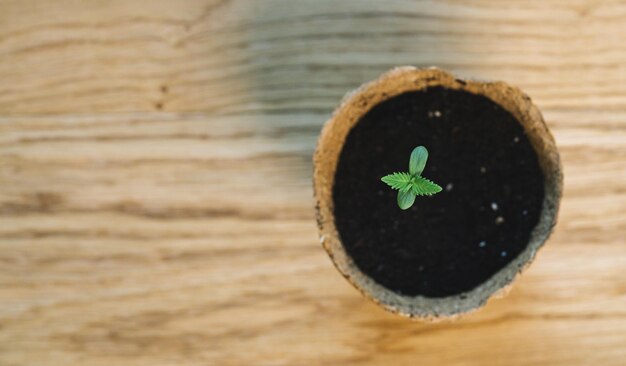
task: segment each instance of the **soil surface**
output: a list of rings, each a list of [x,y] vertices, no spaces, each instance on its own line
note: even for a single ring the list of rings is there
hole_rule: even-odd
[[[438,87],[399,95],[376,106],[365,115],[349,134],[340,156],[333,192],[336,225],[345,248],[360,269],[380,284],[399,293],[412,296],[445,297],[469,291],[487,280],[514,259],[526,246],[531,232],[538,222],[544,196],[543,177],[536,155],[522,127],[512,115],[486,97]],[[397,193],[379,179],[392,172],[407,171],[410,153],[418,145],[424,145],[429,150],[429,159],[422,175],[440,185],[444,191],[430,197],[417,197],[414,206],[404,211],[399,209],[396,202]]]

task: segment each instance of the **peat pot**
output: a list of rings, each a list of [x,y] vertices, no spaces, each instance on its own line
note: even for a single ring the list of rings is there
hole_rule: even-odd
[[[505,83],[463,80],[437,68],[398,67],[347,95],[322,130],[314,157],[314,191],[320,240],[340,273],[367,297],[389,311],[413,318],[432,320],[455,317],[482,307],[489,298],[507,288],[521,271],[529,265],[555,226],[562,189],[562,170],[556,145],[538,109],[522,91]],[[401,211],[396,202],[396,192],[380,181],[382,176],[395,172],[406,171],[410,152],[418,145],[426,146],[429,153],[424,175],[441,186],[443,191],[429,197],[418,197],[411,208]]]

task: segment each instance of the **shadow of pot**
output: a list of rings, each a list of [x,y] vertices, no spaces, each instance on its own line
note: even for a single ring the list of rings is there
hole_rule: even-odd
[[[452,75],[437,68],[419,69],[412,67],[400,67],[391,70],[373,81],[346,95],[338,108],[323,127],[314,156],[314,173],[313,180],[317,219],[321,243],[342,275],[363,294],[387,310],[408,317],[429,321],[454,318],[482,307],[491,296],[503,293],[513,282],[518,274],[532,262],[538,249],[545,243],[555,225],[562,191],[563,178],[559,155],[554,141],[538,109],[522,91],[503,82],[481,82],[457,79]],[[443,297],[432,297],[420,295],[410,296],[384,286],[359,268],[346,250],[336,225],[333,191],[337,169],[343,147],[350,132],[372,108],[392,98],[407,92],[424,90],[434,87],[440,87],[486,97],[511,114],[522,127],[537,157],[538,164],[543,174],[544,196],[538,216],[538,222],[531,231],[524,249],[513,259],[487,279],[472,289]]]

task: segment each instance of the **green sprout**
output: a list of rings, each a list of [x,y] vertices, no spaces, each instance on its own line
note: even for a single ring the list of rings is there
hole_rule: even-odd
[[[397,202],[400,209],[405,210],[411,207],[415,200],[416,196],[430,196],[443,190],[441,187],[435,183],[421,176],[426,164],[428,157],[428,150],[423,146],[419,146],[414,148],[410,156],[409,167],[409,172],[398,172],[382,177],[382,181],[387,184],[393,189],[398,190]]]

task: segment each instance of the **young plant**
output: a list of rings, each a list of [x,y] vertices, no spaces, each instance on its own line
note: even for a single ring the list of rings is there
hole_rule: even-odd
[[[439,185],[421,176],[426,164],[428,157],[428,150],[423,146],[419,146],[414,148],[410,156],[409,167],[409,172],[398,172],[384,176],[381,180],[393,189],[398,190],[397,202],[400,209],[405,210],[411,207],[415,200],[416,196],[429,196],[439,192],[443,189]]]

